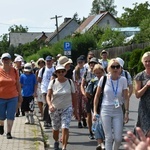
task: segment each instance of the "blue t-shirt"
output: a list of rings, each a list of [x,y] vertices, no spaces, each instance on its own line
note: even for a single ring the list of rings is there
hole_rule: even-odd
[[[22,92],[21,90],[22,96],[27,97],[32,96],[34,92],[34,88],[37,83],[35,74],[28,74],[22,73],[24,74],[21,74],[20,78],[20,82],[22,86]]]

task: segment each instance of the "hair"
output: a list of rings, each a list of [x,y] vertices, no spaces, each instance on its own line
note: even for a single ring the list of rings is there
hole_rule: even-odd
[[[116,60],[118,59],[112,58],[109,62],[108,64],[107,71],[108,72],[112,71],[111,70],[111,65],[115,62],[119,64],[120,65],[118,61]]]
[[[146,52],[145,52],[142,57],[141,60],[142,64],[144,62],[144,58],[149,57],[150,55],[150,51]]]
[[[80,80],[81,76],[80,78],[80,67],[77,65],[75,68],[75,80]]]
[[[93,67],[93,72],[95,72],[95,70],[99,70],[103,71],[104,74],[105,72],[103,68],[100,64],[95,64],[94,69]]]

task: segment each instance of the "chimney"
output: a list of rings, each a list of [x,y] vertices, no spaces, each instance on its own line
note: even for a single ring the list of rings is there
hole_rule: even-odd
[[[66,18],[68,17],[64,18],[64,23],[68,22],[71,18]]]

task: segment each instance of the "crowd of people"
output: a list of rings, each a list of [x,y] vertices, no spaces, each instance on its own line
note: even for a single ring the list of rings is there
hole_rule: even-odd
[[[36,62],[32,60],[29,62],[25,62],[23,57],[19,55],[12,61],[10,53],[3,53],[1,57],[0,72],[0,134],[4,135],[4,122],[7,118],[7,140],[12,138],[11,132],[13,125],[14,119],[22,114],[25,118],[25,124],[34,124],[34,112],[35,102],[37,102],[41,116],[39,120],[44,121],[44,128],[52,128],[54,143],[54,150],[59,150],[59,142],[62,142],[62,150],[66,150],[69,137],[69,126],[73,116],[77,121],[77,128],[88,128],[87,132],[89,132],[89,139],[92,140],[96,139],[97,143],[96,150],[118,150],[122,141],[123,125],[129,122],[129,106],[130,98],[133,92],[133,82],[130,73],[126,70],[124,70],[124,60],[118,57],[116,58],[108,59],[108,52],[104,49],[100,54],[101,59],[96,58],[93,52],[89,50],[88,56],[80,55],[74,63],[69,57],[59,54],[56,57],[56,61],[52,56],[48,56],[45,58],[39,58]],[[124,138],[126,142],[125,148],[129,150],[144,150],[149,149],[150,145],[149,139],[150,135],[150,119],[149,121],[150,104],[149,100],[150,94],[150,52],[145,52],[141,60],[145,69],[135,76],[135,96],[140,99],[138,111],[138,116],[135,131],[135,133],[129,132],[127,134]],[[95,131],[92,130],[92,123],[98,119],[98,123]],[[147,148],[144,149],[140,148],[142,144]],[[61,128],[61,137],[59,134]]]

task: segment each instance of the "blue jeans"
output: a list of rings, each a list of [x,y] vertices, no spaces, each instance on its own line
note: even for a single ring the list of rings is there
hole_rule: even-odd
[[[108,150],[118,150],[120,146],[122,140],[123,126],[123,113],[122,108],[121,106],[117,108],[114,107],[114,105],[110,105],[106,106],[103,105],[101,109],[101,115],[102,123],[104,131],[105,137],[105,149]],[[113,138],[114,136],[114,140]]]
[[[14,120],[17,107],[18,99],[18,97],[13,97],[15,98],[5,99],[0,98],[0,120],[5,120],[7,117],[7,120]]]

